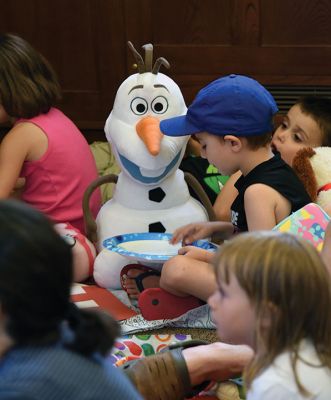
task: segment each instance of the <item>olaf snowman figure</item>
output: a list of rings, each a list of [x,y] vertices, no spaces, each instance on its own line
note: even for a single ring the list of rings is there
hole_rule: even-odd
[[[169,137],[162,134],[159,128],[160,119],[186,114],[186,106],[181,92],[177,84],[169,77],[159,72],[161,65],[170,68],[167,60],[161,57],[152,65],[153,47],[150,43],[143,46],[145,53],[144,60],[130,42],[127,42],[136,60],[138,72],[128,77],[120,86],[117,92],[112,110],[105,124],[106,137],[121,168],[112,198],[103,205],[97,217],[97,231],[99,252],[94,265],[94,279],[98,285],[113,289],[120,289],[120,273],[123,267],[133,262],[121,255],[101,247],[105,239],[121,234],[140,232],[165,232],[172,233],[176,228],[191,222],[208,220],[206,209],[200,203],[190,196],[183,172],[178,167],[184,154],[188,137]]]

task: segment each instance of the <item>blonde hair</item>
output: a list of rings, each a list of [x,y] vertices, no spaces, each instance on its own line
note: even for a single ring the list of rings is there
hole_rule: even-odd
[[[310,243],[293,235],[269,231],[271,232],[253,232],[241,234],[221,247],[214,261],[217,280],[229,283],[230,275],[234,274],[240,286],[244,289],[255,309],[257,321],[255,333],[256,354],[250,365],[246,368],[244,376],[248,389],[254,378],[273,362],[278,355],[285,351],[290,351],[293,371],[299,391],[304,395],[309,394],[299,380],[296,368],[300,341],[305,338],[310,339],[322,364],[331,368],[331,300],[330,277],[318,253]],[[267,315],[271,316],[268,329],[263,328],[262,320]]]

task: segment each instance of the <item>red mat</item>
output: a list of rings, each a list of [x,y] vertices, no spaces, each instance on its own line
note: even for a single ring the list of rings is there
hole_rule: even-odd
[[[71,299],[79,308],[91,309],[96,308],[100,308],[110,313],[113,317],[115,319],[119,321],[126,319],[138,314],[136,312],[128,307],[124,304],[115,296],[111,292],[106,289],[93,285],[74,284],[72,288],[72,292]]]

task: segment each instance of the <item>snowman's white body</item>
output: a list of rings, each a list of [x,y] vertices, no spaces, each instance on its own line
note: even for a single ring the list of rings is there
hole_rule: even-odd
[[[102,248],[102,242],[107,238],[117,235],[134,232],[167,232],[171,233],[177,228],[188,223],[207,220],[208,216],[202,205],[190,196],[182,171],[178,167],[184,154],[188,137],[168,137],[160,134],[160,148],[157,154],[152,155],[144,140],[137,134],[136,125],[142,117],[153,116],[159,120],[185,114],[186,108],[184,100],[180,90],[173,80],[161,73],[155,74],[148,72],[132,75],[125,80],[118,90],[115,100],[113,109],[106,122],[105,127],[106,137],[111,144],[113,151],[122,171],[119,176],[112,199],[106,202],[102,207],[97,217],[98,233],[98,240],[100,251],[96,259],[94,267],[94,277],[97,283],[101,286],[115,289],[120,288],[120,270],[127,264],[134,262],[116,253]]]

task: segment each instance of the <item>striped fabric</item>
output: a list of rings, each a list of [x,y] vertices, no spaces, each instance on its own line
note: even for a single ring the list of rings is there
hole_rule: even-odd
[[[0,362],[0,400],[6,400],[88,400],[100,400],[115,399],[140,400],[141,398],[124,375],[117,369],[100,357],[87,358],[58,346],[51,347],[34,347],[10,350]]]

